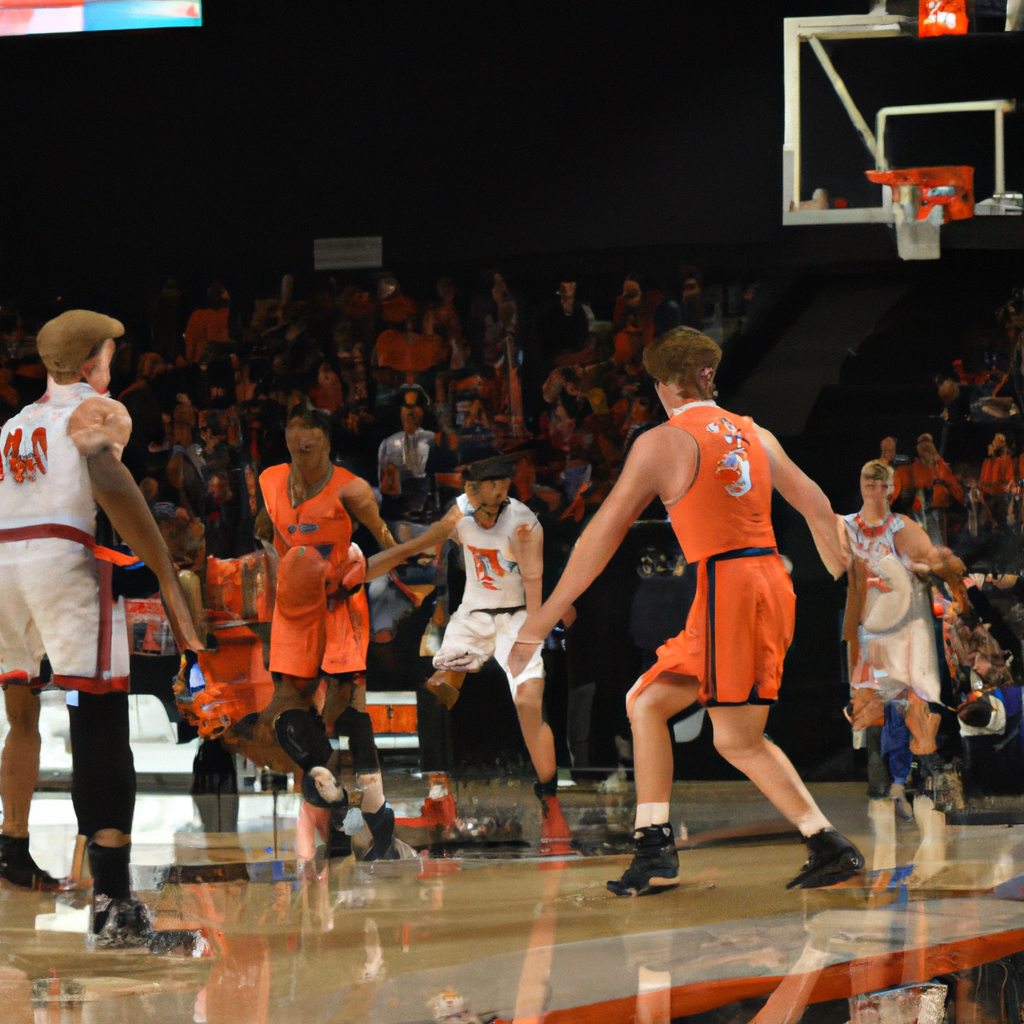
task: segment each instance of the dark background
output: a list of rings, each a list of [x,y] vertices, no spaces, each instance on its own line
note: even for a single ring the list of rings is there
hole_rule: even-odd
[[[390,268],[463,267],[499,260],[552,271],[570,258],[583,270],[639,260],[677,259],[682,248],[705,265],[837,264],[894,258],[886,227],[781,228],[782,17],[806,14],[846,14],[866,11],[866,0],[742,4],[736,8],[652,0],[622,6],[516,2],[411,4],[205,0],[203,29],[6,38],[0,44],[0,124],[4,143],[0,197],[0,292],[17,287],[67,291],[122,304],[171,273],[198,289],[214,276],[272,291],[281,272],[310,273],[314,237],[382,234]],[[981,35],[966,38],[827,44],[869,122],[881,104],[1015,95],[1024,60],[1019,36]],[[861,176],[869,158],[807,46],[803,46],[805,188],[822,185],[853,202],[873,198]],[[893,162],[973,162],[978,168],[979,196],[990,194],[991,117],[958,115],[937,135],[925,117],[891,129]],[[1007,117],[1007,165],[1011,188],[1024,161],[1024,118]]]
[[[889,373],[924,391],[957,351],[968,325],[985,322],[1020,278],[1024,218],[981,219],[943,228],[944,259],[938,264],[900,264],[887,226],[789,227],[781,226],[781,153],[783,122],[783,16],[865,13],[869,0],[700,5],[656,0],[614,6],[571,2],[339,3],[334,0],[205,0],[203,29],[0,39],[0,298],[37,311],[77,305],[107,310],[125,321],[132,336],[146,335],[150,296],[169,275],[178,278],[192,304],[220,277],[243,312],[251,298],[277,293],[282,273],[293,272],[301,295],[322,284],[311,268],[314,237],[383,234],[385,261],[412,295],[425,294],[440,272],[471,282],[487,266],[498,266],[531,303],[549,298],[556,280],[575,276],[599,317],[607,317],[625,271],[641,269],[677,288],[679,263],[694,263],[717,281],[773,282],[773,300],[727,353],[719,378],[724,403],[819,290],[840,276],[863,281],[900,276],[912,285],[908,298],[843,374],[860,382]],[[1020,35],[978,34],[963,38],[825,44],[869,124],[883,105],[1021,95],[1024,41]],[[804,528],[784,518],[776,525],[791,537],[802,609],[783,702],[772,716],[771,731],[806,766],[849,757],[834,636],[843,588],[822,578]],[[819,185],[857,205],[879,201],[862,176],[872,163],[808,47],[802,47],[804,197]],[[972,164],[979,199],[992,192],[992,116],[978,114],[897,120],[888,133],[892,165]],[[786,444],[844,512],[856,502],[856,465],[877,453],[877,432],[852,422],[818,426]],[[1024,187],[1023,112],[1005,119],[1008,188]],[[912,430],[929,428],[930,396]]]

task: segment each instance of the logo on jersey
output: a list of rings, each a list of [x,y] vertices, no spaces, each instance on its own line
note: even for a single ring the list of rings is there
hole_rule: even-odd
[[[517,563],[506,560],[497,549],[481,549],[466,545],[473,558],[477,580],[484,588],[497,591],[499,588],[495,580],[508,575],[517,568]]]
[[[739,497],[749,492],[752,486],[750,466],[746,452],[741,448],[737,448],[727,453],[718,463],[715,473],[717,478],[723,481],[726,493],[735,497]]]
[[[0,460],[0,480],[4,479],[7,473],[11,474],[17,483],[36,481],[37,474],[46,475],[48,459],[46,429],[41,427],[32,432],[30,442],[27,447],[23,445],[23,431],[19,428],[12,430],[6,440]]]
[[[728,418],[722,417],[719,421],[708,423],[706,429],[711,433],[721,434],[725,443],[734,447],[718,462],[715,474],[724,484],[726,493],[735,497],[739,497],[749,492],[752,486],[750,466],[745,449],[749,444],[738,427]]]

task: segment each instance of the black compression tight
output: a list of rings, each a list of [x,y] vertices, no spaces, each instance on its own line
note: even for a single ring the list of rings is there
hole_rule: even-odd
[[[99,695],[78,692],[78,707],[68,705],[73,767],[72,797],[80,834],[90,839],[99,830],[114,829],[127,835],[131,834],[136,791],[136,775],[129,740],[128,694],[121,692]]]

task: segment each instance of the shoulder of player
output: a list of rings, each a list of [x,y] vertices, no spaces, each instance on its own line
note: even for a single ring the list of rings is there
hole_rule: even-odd
[[[526,505],[517,499],[513,498],[509,498],[509,507],[510,521],[516,527],[525,525],[532,527],[540,525],[539,517]]]
[[[68,420],[68,432],[72,433],[86,426],[91,427],[109,425],[117,434],[123,428],[131,429],[131,417],[125,406],[117,400],[99,394],[84,398],[72,412]]]
[[[84,398],[75,409],[75,413],[84,410],[90,413],[100,413],[104,415],[117,414],[129,415],[128,411],[124,404],[118,400],[105,395],[94,394]]]
[[[675,426],[665,422],[642,432],[635,437],[630,446],[630,458],[636,457],[640,459],[656,458],[663,455],[667,445],[685,446],[689,442],[694,440],[692,433],[684,426]]]
[[[266,467],[259,475],[259,480],[261,487],[270,486],[277,483],[281,480],[286,479],[290,471],[290,464],[286,463]]]

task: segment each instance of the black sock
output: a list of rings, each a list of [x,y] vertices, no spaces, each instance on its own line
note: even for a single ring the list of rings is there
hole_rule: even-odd
[[[558,777],[557,772],[551,778],[545,782],[538,781],[534,786],[535,792],[538,798],[550,797],[557,796],[558,790]]]
[[[29,849],[29,837],[14,837],[0,834],[0,856],[23,853],[27,854]]]
[[[131,895],[130,862],[131,843],[118,847],[105,847],[90,841],[88,848],[89,861],[93,876],[93,887],[94,895],[102,895],[112,899],[128,899]]]

